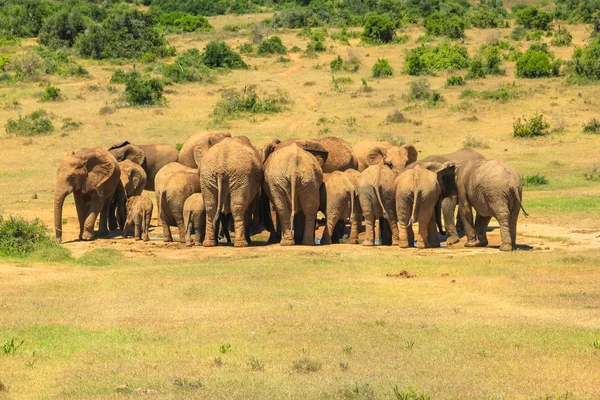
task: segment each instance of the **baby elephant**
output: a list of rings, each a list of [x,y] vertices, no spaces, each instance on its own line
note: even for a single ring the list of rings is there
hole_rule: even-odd
[[[149,241],[149,237],[148,233],[153,210],[153,202],[147,197],[137,195],[139,196],[133,196],[128,199],[126,205],[127,213],[127,217],[123,231],[123,237],[127,238],[132,224],[134,226],[134,240],[142,240],[142,232],[144,241]]]
[[[204,240],[206,219],[206,213],[204,205],[204,201],[201,193],[194,193],[184,201],[183,212],[184,224],[186,232],[186,245],[191,247],[194,243],[197,246],[202,246]],[[192,242],[192,233],[196,234]]]

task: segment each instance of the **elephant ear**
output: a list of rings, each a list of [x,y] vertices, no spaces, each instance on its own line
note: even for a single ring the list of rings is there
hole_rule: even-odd
[[[445,197],[450,195],[456,192],[456,186],[455,179],[456,167],[455,163],[451,162],[446,162],[442,164],[436,163],[434,164],[438,164],[437,171],[433,171],[437,173],[438,181],[441,187],[442,191],[442,195]]]
[[[111,146],[108,150],[113,150],[124,147],[131,144],[131,143],[127,141],[123,141],[123,142],[118,143]]]
[[[310,153],[318,160],[318,161],[322,168],[327,160],[329,153],[327,149],[320,143],[313,140],[300,140],[296,142],[297,146]]]
[[[88,193],[93,190],[97,190],[102,184],[112,176],[118,166],[113,156],[106,151],[99,148],[95,148],[83,154],[81,157],[85,162],[87,172],[87,176],[82,188],[84,193]]]
[[[127,159],[139,165],[143,164],[145,160],[145,154],[143,150],[139,147],[134,145],[129,145],[126,150],[124,154],[124,159]]]
[[[380,147],[376,147],[372,149],[371,149],[367,155],[366,160],[367,161],[367,165],[371,166],[373,165],[382,164],[384,161],[385,154],[384,150]]]
[[[263,163],[266,161],[269,156],[281,142],[279,139],[274,139],[269,143],[265,145],[261,152],[261,158]]]
[[[416,148],[412,145],[404,145],[403,147],[407,152],[408,158],[407,165],[408,165],[417,161],[418,156],[418,152]]]
[[[205,136],[197,142],[194,148],[193,155],[196,164],[199,168],[201,164],[203,155],[213,146],[218,143],[222,141],[226,138],[230,138],[232,134],[226,133],[217,133],[212,135],[207,135]]]

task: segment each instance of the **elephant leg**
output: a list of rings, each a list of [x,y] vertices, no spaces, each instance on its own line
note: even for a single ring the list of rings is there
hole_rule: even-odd
[[[141,233],[142,222],[143,216],[142,215],[138,213],[135,217],[134,228],[134,240],[139,241],[137,240],[141,240],[142,232]]]
[[[416,240],[417,240],[416,247],[419,248],[425,248],[429,246],[427,231],[429,223],[429,219],[419,219],[418,221],[419,227]]]
[[[457,203],[458,202],[455,195],[443,199],[441,204],[446,234],[446,244],[451,245],[459,242],[459,237],[455,223],[455,211]]]
[[[465,243],[465,247],[478,247],[479,243],[476,237],[475,228],[474,228],[472,208],[467,199],[466,200],[466,195],[459,195],[459,213],[463,221],[467,238],[467,242]]]
[[[332,212],[327,215],[326,224],[320,244],[327,245],[332,244],[333,238],[335,236],[335,232],[336,224],[338,220],[338,216]]]
[[[357,244],[360,242],[358,237],[361,229],[362,221],[362,211],[360,208],[358,197],[355,201],[355,206],[354,217],[351,221],[351,229],[349,241],[350,244]]]
[[[149,230],[151,219],[151,213],[149,212],[145,214],[145,221],[143,235],[144,235],[143,240],[144,241],[146,242],[150,240],[149,237]]]
[[[405,223],[401,222],[400,222],[396,225],[398,225],[398,229],[399,239],[398,244],[400,248],[407,248],[411,246],[412,246],[412,242],[409,241],[409,229],[413,230],[412,229],[411,227],[407,227]]]
[[[427,226],[428,230],[427,231],[427,235],[429,246],[429,247],[438,248],[440,247],[440,241],[439,239],[437,225],[436,220],[436,216],[432,215],[429,221]]]
[[[302,243],[304,245],[315,245],[315,231],[316,215],[319,210],[304,210],[304,229]]]
[[[340,242],[340,238],[343,238],[345,233],[346,226],[345,221],[344,219],[337,221],[336,225],[335,223],[333,230],[334,228],[333,234],[331,238],[331,242],[334,244],[339,244]]]
[[[399,245],[399,232],[397,219],[396,214],[395,212],[389,212],[388,215],[389,220],[388,224],[390,228],[391,232],[391,244],[394,246]]]
[[[104,205],[101,198],[97,195],[93,195],[91,201],[89,205],[89,209],[84,225],[84,231],[82,236],[82,240],[90,241],[94,239],[94,228],[96,220],[98,216],[101,212]]]
[[[127,238],[128,237],[131,226],[131,219],[129,216],[126,220],[125,224],[122,231],[122,236],[123,238]]]
[[[477,239],[480,247],[485,247],[488,245],[487,234],[487,227],[492,217],[486,217],[478,215],[476,217],[475,224]]]
[[[277,214],[281,228],[280,230],[281,234],[281,238],[280,243],[283,246],[290,246],[295,244],[294,239],[292,235],[292,229],[290,220],[291,216],[291,211],[284,209],[277,213]]]
[[[84,229],[84,225],[86,217],[86,212],[87,206],[82,194],[75,191],[74,196],[77,213],[80,231],[79,232],[79,240],[81,240],[83,235]]]
[[[233,219],[235,225],[235,218],[230,214],[227,215],[225,215],[221,223],[221,231],[227,242],[227,243],[231,243],[232,242],[230,234],[230,228],[229,230],[231,219]],[[234,233],[238,231],[235,231],[235,226],[234,228]],[[236,239],[237,237],[237,233],[236,234]]]
[[[372,210],[364,210],[365,226],[365,238],[363,242],[363,246],[373,246],[375,238],[375,218],[374,214]]]
[[[169,222],[167,219],[167,217],[164,212],[160,214],[160,218],[161,224],[163,231],[163,241],[166,242],[172,242],[173,240],[169,224]]]
[[[435,218],[436,224],[439,230],[439,232],[445,235],[446,233],[443,228],[442,223],[442,201],[444,201],[440,199],[436,204],[435,207]]]
[[[518,218],[520,211],[520,206],[518,205],[512,210],[511,210],[509,222],[510,235],[511,241],[511,246],[513,250],[516,249],[516,240],[517,230]]]
[[[234,223],[235,240],[234,247],[247,247],[248,243],[246,239],[245,212],[243,205],[238,205],[233,207],[232,208],[232,216]],[[227,224],[225,230],[227,232],[229,231],[228,226],[230,224]]]
[[[496,213],[496,219],[498,220],[500,228],[501,241],[500,250],[503,251],[509,251],[513,250],[510,225],[510,212],[507,210],[503,210],[500,212]]]
[[[202,246],[205,238],[206,220],[205,213],[200,213],[194,216],[193,221],[194,219],[194,225],[195,235],[194,244],[197,246]]]
[[[116,197],[110,201],[108,213],[108,230],[113,231],[117,229],[117,220],[116,216],[117,208],[117,201]]]
[[[109,200],[102,203],[102,207],[100,213],[99,227],[98,234],[100,236],[104,236],[108,234],[109,233],[108,226],[108,217],[110,205],[110,200]]]

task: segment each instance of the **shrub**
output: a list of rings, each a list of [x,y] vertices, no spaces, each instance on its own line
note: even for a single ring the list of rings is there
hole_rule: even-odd
[[[321,369],[322,363],[318,361],[309,359],[308,358],[304,358],[294,362],[292,367],[296,372],[306,374],[316,372]]]
[[[596,134],[600,133],[600,122],[597,118],[593,118],[588,121],[588,122],[583,124],[583,132],[586,133],[591,133]]]
[[[280,92],[276,95],[268,95],[262,99],[252,88],[241,92],[234,89],[227,90],[222,93],[222,100],[216,104],[212,113],[215,120],[220,121],[239,117],[242,113],[259,114],[268,114],[281,112],[288,101],[284,93]]]
[[[511,99],[518,98],[519,96],[517,85],[513,83],[512,85],[508,84],[503,84],[497,89],[485,91],[482,91],[479,95],[482,99],[487,100],[495,100],[504,103]]]
[[[471,135],[468,135],[464,140],[462,143],[463,147],[474,148],[479,148],[486,149],[490,147],[490,146],[481,139]]]
[[[465,85],[465,81],[463,77],[459,75],[453,75],[447,78],[446,86],[463,86]]]
[[[527,33],[526,29],[522,26],[518,24],[513,30],[510,35],[511,39],[516,40],[514,41],[519,41],[526,37]]]
[[[357,72],[359,69],[359,61],[357,60],[349,59],[348,61],[344,61],[339,55],[335,59],[330,62],[330,68],[332,72],[338,72],[344,70],[350,72]]]
[[[538,173],[534,175],[521,176],[521,181],[522,185],[527,187],[530,186],[536,186],[545,185],[549,183],[549,182],[544,175],[541,175]]]
[[[516,66],[516,75],[523,78],[535,78],[553,76],[558,76],[560,71],[560,64],[559,60],[551,61],[551,57],[545,52],[529,48],[522,56],[517,59]]]
[[[203,59],[198,49],[193,48],[187,50],[176,57],[173,64],[163,66],[162,72],[167,82],[173,82],[177,83],[186,82],[213,82],[216,80],[215,73],[203,63]]]
[[[365,22],[362,38],[364,41],[372,43],[388,43],[392,42],[396,34],[396,23],[387,15],[370,15]]]
[[[406,64],[405,62],[407,72],[411,75],[417,75],[430,74],[439,70],[454,70],[467,68],[469,65],[469,59],[467,49],[463,46],[457,44],[453,45],[445,42],[437,46],[423,45],[407,51],[405,56]]]
[[[127,72],[121,69],[116,69],[112,76],[111,77],[111,82],[114,83],[121,84],[125,84],[130,78],[134,78],[138,79],[142,77],[141,76],[140,73],[134,70],[129,72]]]
[[[84,16],[76,9],[74,10],[64,10],[54,14],[45,19],[43,24],[39,33],[39,43],[52,48],[63,47],[72,47],[78,35],[84,32],[87,26]]]
[[[324,43],[325,38],[324,34],[323,34],[319,32],[315,32],[311,34],[310,42],[307,46],[306,52],[309,53],[322,52],[326,51]]]
[[[472,79],[483,78],[488,75],[502,75],[506,72],[502,69],[501,70],[502,60],[500,54],[500,48],[497,46],[484,46],[479,49],[478,57],[471,61],[467,78]]]
[[[243,43],[239,48],[240,55],[241,54],[251,54],[254,50],[254,48],[252,44],[250,43]]]
[[[424,393],[419,393],[416,389],[410,388],[405,391],[400,390],[398,386],[395,386],[393,390],[396,400],[430,400],[431,398],[430,396]]]
[[[520,116],[513,124],[513,136],[520,138],[530,138],[534,137],[547,135],[550,124],[543,120],[543,115],[537,113],[529,119],[523,115],[522,119]]]
[[[42,94],[40,100],[44,102],[49,101],[62,101],[63,97],[60,89],[53,86],[48,86]]]
[[[47,229],[39,219],[30,222],[20,217],[12,217],[6,218],[0,215],[0,256],[24,256],[44,247],[60,246],[49,237]]]
[[[579,80],[596,81],[600,79],[600,36],[596,36],[591,42],[590,44],[581,48],[577,47],[574,51],[571,63],[572,64],[573,76],[570,78],[578,78]]]
[[[467,78],[470,79],[474,79],[483,78],[486,76],[486,72],[484,68],[483,63],[480,59],[476,59],[476,60],[471,61],[468,73],[467,74]]]
[[[558,30],[557,30],[553,33],[553,37],[550,43],[554,46],[564,47],[565,46],[570,46],[572,41],[572,36],[568,30],[559,26]]]
[[[586,180],[596,182],[600,182],[600,168],[596,165],[594,164],[591,169],[586,170],[583,175]]]
[[[202,60],[204,64],[210,68],[220,68],[243,69],[249,68],[240,55],[232,50],[225,42],[215,40],[208,43],[202,54]]]
[[[377,78],[380,77],[384,77],[391,76],[393,75],[393,71],[387,59],[378,59],[378,61],[373,65],[372,70],[372,76]]]
[[[545,12],[541,10],[536,6],[531,6],[522,9],[516,12],[515,17],[518,24],[523,25],[526,29],[549,30],[551,29],[551,24],[553,19],[553,15]]]
[[[31,113],[31,114],[23,117],[21,116],[16,120],[8,119],[5,128],[7,134],[14,134],[17,136],[36,136],[47,135],[54,131],[55,129],[46,111],[41,109]]]
[[[468,20],[472,26],[480,29],[499,28],[504,26],[504,18],[506,17],[507,13],[501,3],[497,2],[488,2],[487,4],[483,2],[473,7],[471,7],[467,13]]]
[[[415,80],[410,83],[410,88],[408,98],[410,100],[425,100],[429,98],[432,93],[429,81],[423,78]]]
[[[169,31],[180,32],[188,32],[203,31],[208,32],[213,30],[213,28],[205,17],[201,15],[193,15],[185,12],[177,11],[160,14],[158,20],[159,24],[166,27]]]
[[[410,122],[410,120],[405,117],[398,109],[395,109],[387,115],[385,121],[387,124],[398,123],[403,123]]]
[[[342,58],[338,55],[336,59],[332,60],[330,63],[330,68],[332,72],[336,72],[341,70],[343,66],[343,62]]]
[[[287,48],[283,44],[280,37],[274,36],[265,40],[259,45],[257,53],[260,55],[273,54],[287,54]]]
[[[439,12],[436,12],[425,18],[424,25],[428,34],[435,36],[445,36],[454,39],[464,38],[464,31],[466,27],[465,21],[457,15],[453,14],[443,14]]]
[[[128,105],[133,106],[147,106],[164,104],[166,101],[163,96],[163,84],[157,79],[153,79],[145,80],[137,76],[133,76],[126,80],[124,98]]]

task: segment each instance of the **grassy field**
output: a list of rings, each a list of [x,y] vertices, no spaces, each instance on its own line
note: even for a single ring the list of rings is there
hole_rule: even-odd
[[[161,243],[160,229],[153,230],[151,243],[134,243],[132,239],[65,243],[73,257],[0,259],[0,347],[0,390],[0,399],[93,398],[419,399],[410,390],[439,399],[600,399],[600,350],[592,345],[600,339],[600,225],[600,184],[585,177],[599,163],[597,135],[582,133],[582,125],[600,112],[600,85],[576,86],[564,84],[564,78],[515,79],[515,62],[503,62],[507,75],[469,81],[465,87],[445,87],[448,72],[426,78],[446,100],[433,108],[406,98],[412,78],[403,72],[405,51],[417,46],[424,29],[413,26],[398,32],[409,37],[405,44],[368,46],[353,38],[348,45],[326,38],[327,51],[311,59],[298,53],[269,57],[244,57],[251,69],[218,75],[215,83],[176,84],[166,88],[166,107],[119,108],[114,106],[124,88],[109,81],[116,68],[133,69],[133,64],[119,65],[79,60],[91,73],[90,79],[49,79],[66,97],[62,102],[39,102],[44,83],[20,83],[0,86],[0,125],[41,108],[49,112],[57,129],[52,135],[29,138],[0,135],[0,213],[51,222],[56,165],[70,151],[92,146],[106,147],[126,139],[134,143],[180,143],[202,130],[227,129],[235,135],[246,135],[258,145],[271,140],[336,135],[354,143],[367,138],[402,140],[416,145],[421,156],[453,151],[475,137],[484,156],[505,159],[523,175],[543,174],[549,184],[524,188],[524,205],[531,217],[522,219],[518,243],[531,250],[501,254],[495,249],[433,249],[424,251],[342,245],[285,249],[278,247],[191,249]],[[260,95],[283,90],[291,102],[283,113],[216,122],[211,114],[225,89],[241,90],[253,84]],[[215,32],[168,36],[176,49],[201,48],[217,37],[235,48],[248,41],[249,27],[234,33],[222,30],[228,23],[244,26],[273,14],[209,17]],[[514,119],[540,112],[556,131],[543,138],[525,140],[511,137]],[[512,29],[467,31],[465,43],[471,55],[495,34],[525,50],[528,42],[516,43],[506,38]],[[517,97],[504,102],[460,97],[465,89],[482,92],[513,84]],[[591,33],[586,25],[566,25],[573,36],[573,47],[549,47],[557,57],[569,60],[575,47],[585,44]],[[339,56],[361,60],[358,73],[330,73],[329,62]],[[75,240],[77,222],[72,197],[65,203],[65,241]],[[371,78],[371,67],[380,58],[388,58],[395,75],[385,79]],[[306,48],[308,41],[293,30],[276,31],[287,47]],[[1,52],[23,52],[37,43],[25,39],[19,47],[0,48]],[[410,123],[387,123],[386,118],[398,110]],[[82,125],[74,131],[60,128],[68,117]],[[415,277],[394,276],[404,270]]]

